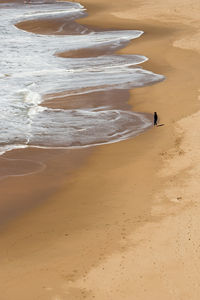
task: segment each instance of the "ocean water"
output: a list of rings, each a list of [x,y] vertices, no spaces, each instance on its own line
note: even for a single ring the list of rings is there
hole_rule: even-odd
[[[144,32],[132,30],[95,32],[80,25],[72,26],[72,33],[68,35],[45,35],[30,33],[17,28],[15,24],[23,20],[44,19],[59,17],[65,18],[69,24],[78,18],[83,17],[86,13],[84,7],[77,3],[65,2],[46,3],[34,2],[26,5],[14,4],[0,4],[0,38],[1,42],[0,51],[0,107],[1,111],[0,126],[0,155],[12,149],[30,147],[53,148],[70,148],[85,147],[120,141],[137,135],[152,125],[146,115],[118,109],[108,106],[97,108],[65,109],[53,109],[41,106],[45,95],[65,92],[65,96],[117,89],[129,89],[155,83],[163,80],[163,76],[143,69],[140,65],[148,59],[141,55],[105,55],[87,58],[59,58],[56,53],[86,48],[108,48],[114,51],[132,40],[141,36]],[[59,27],[58,33],[63,30]]]

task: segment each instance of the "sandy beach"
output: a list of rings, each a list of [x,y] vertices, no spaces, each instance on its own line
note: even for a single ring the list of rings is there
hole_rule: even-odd
[[[145,34],[117,52],[123,54],[139,54],[147,56],[149,60],[142,65],[148,70],[164,75],[166,80],[151,86],[134,89],[129,92],[111,93],[110,97],[117,101],[118,105],[130,106],[133,111],[147,113],[158,112],[162,126],[151,129],[132,139],[117,143],[78,151],[30,149],[25,149],[9,152],[1,158],[2,171],[0,183],[1,199],[0,255],[1,259],[0,282],[1,300],[21,299],[64,300],[92,299],[103,300],[133,300],[161,299],[166,300],[198,300],[200,293],[200,268],[199,219],[200,210],[199,197],[200,189],[198,184],[200,171],[199,162],[200,133],[198,129],[199,123],[199,80],[200,24],[199,17],[200,3],[195,0],[178,0],[165,2],[158,0],[151,2],[127,0],[121,1],[85,0],[80,2],[88,9],[88,17],[78,20],[80,24],[99,29],[130,29],[143,30]],[[23,29],[39,33],[52,34],[63,21],[57,23],[53,20],[51,25],[27,22],[19,25]],[[88,54],[78,52],[75,56],[84,56]],[[65,103],[66,107],[70,107],[70,101]],[[121,105],[120,98],[126,99]],[[73,53],[64,53],[64,57]],[[55,103],[47,103],[50,107]],[[22,173],[32,173],[26,176]],[[75,104],[79,105],[79,98]]]

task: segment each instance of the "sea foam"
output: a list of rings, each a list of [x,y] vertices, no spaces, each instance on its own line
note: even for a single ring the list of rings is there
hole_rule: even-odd
[[[116,110],[114,107],[110,108],[109,104],[99,110],[85,108],[72,110],[62,109],[51,109],[40,106],[46,94],[64,93],[66,97],[70,95],[89,93],[114,89],[129,89],[155,83],[161,81],[165,77],[135,66],[148,60],[143,55],[102,55],[97,57],[81,58],[62,58],[55,55],[61,52],[87,48],[108,48],[114,51],[131,40],[140,37],[143,32],[136,30],[126,30],[97,32],[89,30],[81,25],[76,24],[76,34],[67,35],[49,35],[35,34],[18,29],[15,24],[21,21],[37,19],[48,19],[62,16],[69,22],[86,15],[84,7],[77,3],[65,2],[58,2],[49,4],[39,3],[21,5],[12,3],[0,5],[0,16],[1,20],[0,29],[1,46],[0,57],[1,64],[0,83],[0,100],[1,114],[0,125],[1,129],[0,136],[0,154],[12,149],[28,147],[61,148],[86,147],[119,141],[136,135],[148,128],[152,124],[144,115],[122,110]],[[80,26],[80,34],[77,33]]]

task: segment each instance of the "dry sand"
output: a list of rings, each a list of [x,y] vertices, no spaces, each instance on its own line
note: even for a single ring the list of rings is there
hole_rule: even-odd
[[[200,169],[199,165],[200,137],[199,125],[200,120],[199,103],[199,20],[200,2],[195,0],[153,1],[154,2],[126,0],[121,1],[87,0],[81,2],[89,9],[89,18],[80,20],[81,23],[107,28],[141,29],[145,31],[143,37],[132,42],[120,53],[134,53],[148,56],[151,60],[144,64],[145,68],[165,75],[167,79],[163,82],[153,86],[132,90],[129,103],[135,111],[150,112],[157,111],[164,126],[153,129],[131,140],[110,145],[99,147],[92,151],[85,164],[71,174],[65,174],[65,152],[60,158],[56,151],[44,171],[33,175],[3,180],[0,185],[1,195],[5,196],[8,189],[13,196],[20,186],[24,193],[28,185],[30,190],[24,199],[28,200],[29,195],[49,200],[1,228],[0,239],[0,255],[1,259],[0,280],[1,300],[21,299],[68,300],[96,299],[101,300],[159,300],[200,300],[200,247],[199,236],[200,222],[199,185]],[[61,183],[44,195],[41,187],[55,181],[55,169]],[[43,151],[32,152],[28,156],[42,156]],[[46,151],[43,158],[48,161]],[[23,157],[19,150],[18,157]]]

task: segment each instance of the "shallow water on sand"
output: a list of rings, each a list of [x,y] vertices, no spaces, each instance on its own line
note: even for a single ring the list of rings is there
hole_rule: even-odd
[[[75,23],[75,19],[82,17],[86,14],[84,7],[77,3],[64,2],[50,3],[35,2],[26,5],[14,4],[0,4],[0,37],[1,41],[0,58],[1,63],[0,74],[0,105],[1,109],[0,128],[0,153],[17,148],[33,147],[50,148],[77,148],[115,142],[137,135],[152,125],[151,121],[145,115],[109,106],[109,98],[108,105],[91,108],[84,107],[71,109],[41,107],[45,95],[50,95],[44,99],[51,99],[50,94],[64,92],[65,96],[90,94],[97,91],[106,91],[120,89],[128,89],[152,84],[163,80],[163,76],[145,70],[137,66],[148,59],[141,55],[115,55],[111,53],[127,44],[130,40],[140,37],[143,32],[132,30],[95,32]],[[57,18],[65,18],[70,30],[68,35],[56,35],[62,32],[63,28],[59,28],[54,35],[35,34],[18,29],[14,24],[26,20]],[[68,58],[57,57],[56,53],[91,48],[101,48],[101,52],[109,50],[110,55],[101,55],[96,57]]]

